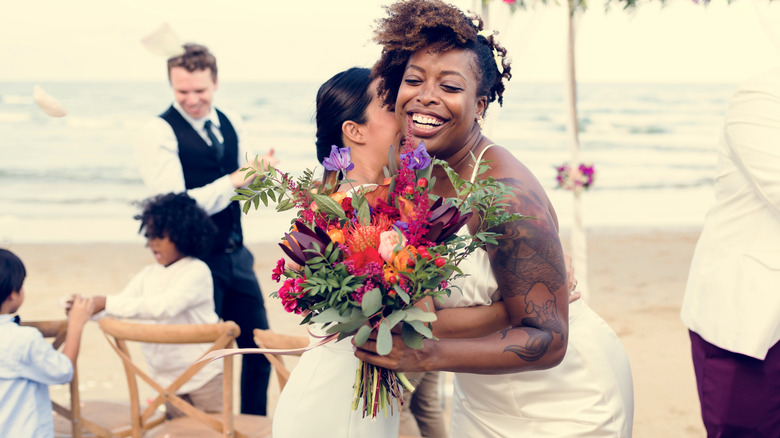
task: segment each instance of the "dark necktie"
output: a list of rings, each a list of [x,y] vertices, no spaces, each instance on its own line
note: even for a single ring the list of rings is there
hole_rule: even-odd
[[[218,140],[212,129],[213,124],[211,120],[207,120],[204,125],[204,128],[211,143],[211,145],[214,149],[216,153],[217,159],[219,162],[222,158],[224,149],[224,145]]]
[[[17,324],[18,326],[20,323],[20,319],[19,315],[15,315],[11,320],[12,322]]]

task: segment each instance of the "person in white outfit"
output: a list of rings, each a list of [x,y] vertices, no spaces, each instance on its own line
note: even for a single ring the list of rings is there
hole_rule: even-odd
[[[487,336],[458,339],[425,340],[421,350],[407,349],[400,336],[394,336],[394,348],[388,356],[377,356],[373,340],[356,349],[356,357],[377,365],[404,371],[448,370],[456,373],[450,431],[451,437],[631,437],[633,420],[633,385],[628,358],[617,336],[581,299],[569,305],[567,275],[555,211],[537,178],[505,148],[493,144],[482,132],[481,125],[489,102],[503,102],[504,81],[512,77],[504,48],[491,36],[481,35],[482,22],[439,0],[406,0],[387,7],[388,16],[379,21],[374,40],[383,46],[382,55],[372,72],[380,81],[380,94],[393,106],[399,126],[408,127],[415,144],[423,140],[430,155],[445,160],[462,179],[493,178],[513,188],[513,196],[507,200],[506,210],[536,218],[503,224],[491,230],[499,233],[498,243],[472,253],[459,267],[469,275],[457,282],[461,293],[453,293],[439,308],[457,308],[490,304],[502,300],[509,316],[509,327]],[[436,181],[432,193],[451,198],[456,193],[440,167],[433,170]],[[474,163],[485,158],[490,168],[478,176]],[[462,232],[476,232],[480,219],[476,215]]]
[[[727,112],[718,151],[718,162],[715,180],[715,203],[708,212],[693,256],[680,317],[690,332],[693,361],[704,424],[709,437],[780,437],[780,294],[778,290],[780,276],[780,69],[762,74],[743,83],[734,94]]]

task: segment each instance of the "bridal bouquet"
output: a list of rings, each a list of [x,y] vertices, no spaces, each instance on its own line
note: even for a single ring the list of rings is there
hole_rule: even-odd
[[[243,211],[274,201],[278,212],[296,207],[297,214],[290,232],[285,233],[280,245],[292,264],[280,258],[271,278],[282,285],[273,295],[279,298],[286,311],[305,315],[302,324],[323,323],[327,332],[339,340],[353,335],[356,345],[362,345],[375,331],[378,354],[388,354],[392,347],[391,329],[398,325],[403,339],[410,348],[421,348],[423,338],[434,338],[430,323],[436,319],[435,314],[414,305],[426,297],[439,297],[450,292],[452,279],[464,274],[456,266],[465,256],[486,243],[496,243],[494,234],[485,230],[500,223],[526,218],[521,215],[503,212],[504,199],[511,192],[508,187],[490,178],[472,183],[462,180],[443,161],[431,158],[422,142],[416,147],[405,143],[398,164],[391,146],[384,184],[355,186],[348,180],[341,181],[340,187],[316,182],[310,170],[297,179],[274,168],[262,170],[252,166],[250,172],[262,172],[247,189],[239,189],[234,199],[244,202]],[[378,411],[392,410],[392,398],[402,399],[399,383],[413,390],[403,374],[361,362],[356,374],[353,410],[357,410],[362,401],[363,416],[376,417]],[[429,194],[432,165],[443,165],[458,197],[446,199]],[[344,173],[355,166],[350,161],[350,149],[333,146],[331,154],[323,162],[325,169]],[[473,235],[456,233],[475,214],[481,215],[483,225]],[[486,164],[479,163],[481,173],[488,169]]]

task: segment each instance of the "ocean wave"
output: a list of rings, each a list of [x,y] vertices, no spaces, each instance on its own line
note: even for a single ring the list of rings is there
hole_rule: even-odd
[[[31,120],[31,113],[27,112],[0,112],[0,123],[18,123],[27,122]]]
[[[29,95],[24,95],[8,94],[6,95],[0,95],[0,103],[11,105],[33,105],[34,101],[31,94]]]

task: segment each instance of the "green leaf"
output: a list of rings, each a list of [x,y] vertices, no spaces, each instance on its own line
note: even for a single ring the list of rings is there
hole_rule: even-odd
[[[363,316],[369,317],[375,314],[381,307],[382,303],[382,299],[381,290],[378,288],[374,288],[364,294],[361,304],[362,312]]]
[[[407,324],[412,327],[419,334],[428,338],[433,338],[433,334],[431,330],[427,325],[420,321],[415,320],[413,321],[406,321],[405,328]]]
[[[432,322],[436,320],[436,314],[431,312],[426,312],[416,307],[411,307],[406,310],[406,314],[404,320],[408,322],[415,321]]]
[[[316,203],[319,209],[328,214],[335,215],[345,220],[346,216],[343,209],[340,204],[333,199],[328,196],[323,195],[319,194],[311,194],[312,198]]]
[[[362,346],[367,340],[372,330],[369,325],[362,325],[358,330],[354,337],[355,344],[358,346]]]
[[[391,328],[393,327],[404,319],[405,315],[405,310],[399,309],[395,309],[386,319]]]
[[[377,342],[377,353],[384,356],[390,353],[392,349],[392,338],[390,326],[385,318],[380,324],[378,329]]]
[[[396,284],[393,287],[397,294],[404,302],[404,303],[409,304],[410,302],[410,298],[409,294]]]
[[[370,209],[368,202],[363,197],[363,202],[359,206],[356,213],[359,221],[361,225],[370,225],[371,222]]]
[[[350,321],[344,323],[336,324],[326,330],[326,333],[330,334],[338,332],[347,336],[353,334],[359,327],[367,322],[369,318],[362,317],[358,317]]]
[[[414,349],[421,349],[423,346],[422,337],[413,327],[408,324],[403,324],[402,331],[402,338],[407,346]]]
[[[242,209],[243,213],[246,214],[247,214],[252,205],[251,202],[247,201],[245,201],[243,206]]]
[[[237,189],[236,192],[247,196],[251,197],[255,195],[255,192],[251,190],[245,189]]]

